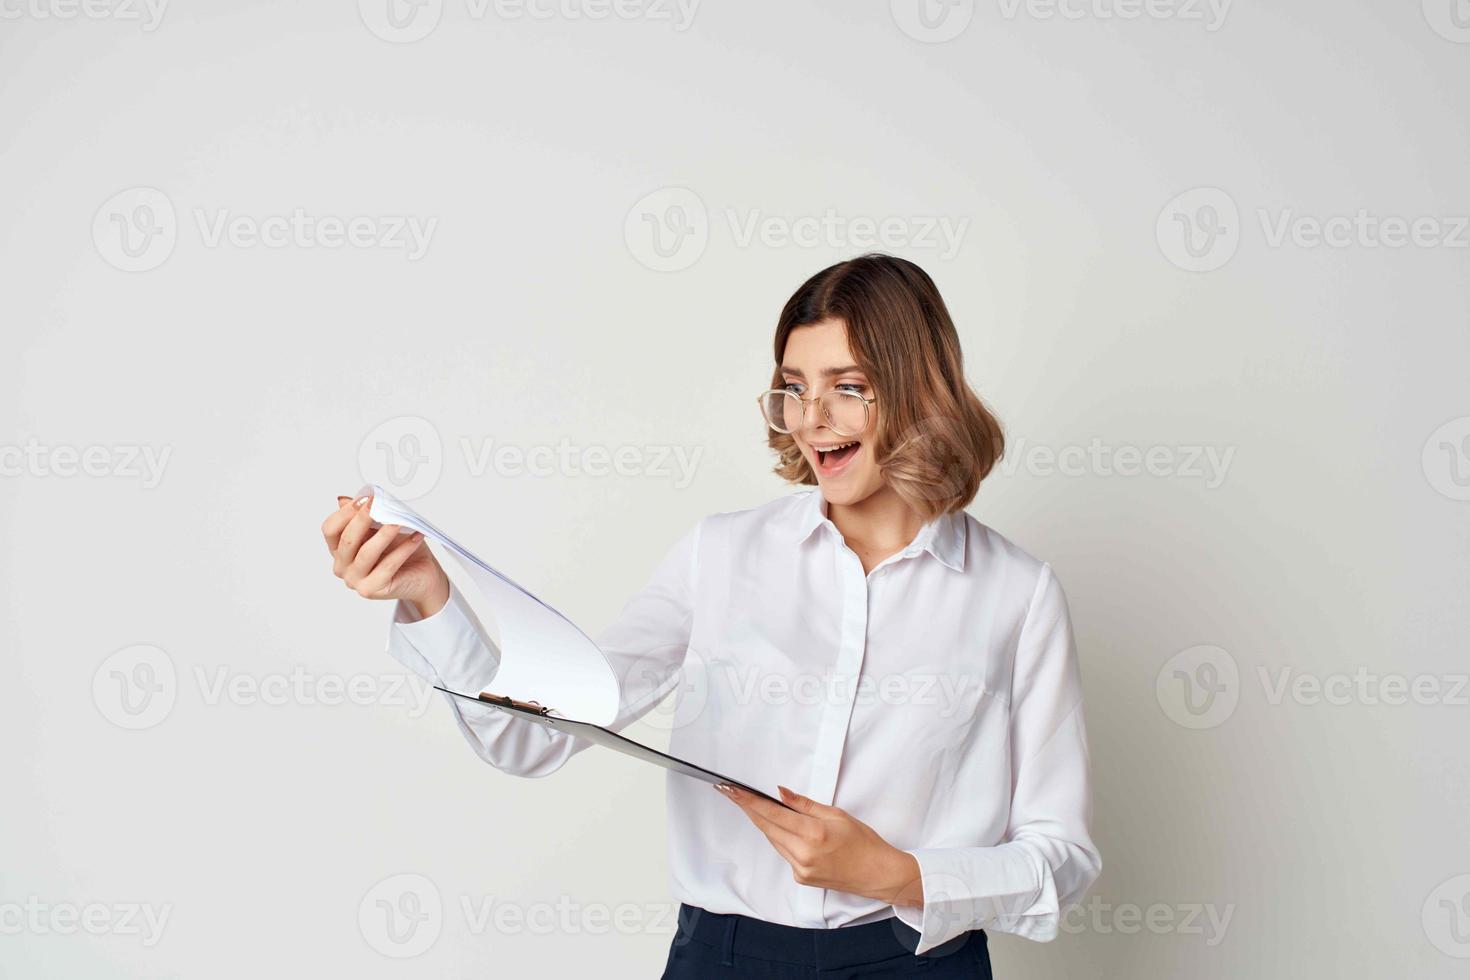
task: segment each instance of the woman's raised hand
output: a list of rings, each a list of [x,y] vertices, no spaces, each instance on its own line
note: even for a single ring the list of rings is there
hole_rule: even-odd
[[[333,559],[332,573],[364,598],[404,600],[413,604],[422,618],[432,615],[446,605],[450,592],[447,575],[424,542],[422,532],[404,534],[401,525],[385,525],[374,530],[369,513],[371,498],[365,497],[355,503],[351,497],[338,497],[339,507],[323,523],[322,532]]]

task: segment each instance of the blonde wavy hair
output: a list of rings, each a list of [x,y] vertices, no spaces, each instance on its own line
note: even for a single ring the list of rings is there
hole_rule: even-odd
[[[932,279],[915,263],[884,254],[868,254],[826,268],[804,283],[786,303],[778,320],[774,341],[773,389],[784,386],[780,368],[788,337],[793,329],[832,318],[845,323],[849,348],[875,390],[878,425],[870,446],[885,481],[925,520],[967,507],[1005,449],[1002,427],[965,380],[960,343],[951,317]],[[815,486],[817,477],[791,436],[768,428],[768,443],[778,456],[775,473],[789,482]]]

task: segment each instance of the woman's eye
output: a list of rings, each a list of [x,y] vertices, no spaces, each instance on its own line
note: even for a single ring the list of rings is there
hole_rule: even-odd
[[[792,382],[788,382],[783,387],[785,390],[794,394],[800,395],[803,389],[802,385]]]
[[[864,395],[867,385],[859,383],[840,383],[837,387],[838,389],[850,391],[860,395]]]

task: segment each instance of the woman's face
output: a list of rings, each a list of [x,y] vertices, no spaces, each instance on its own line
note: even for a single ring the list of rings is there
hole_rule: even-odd
[[[836,433],[817,402],[813,401],[806,408],[801,425],[792,432],[793,439],[813,469],[823,495],[830,505],[854,505],[883,487],[883,480],[871,446],[882,404],[877,401],[867,406],[867,424],[854,433]],[[815,399],[831,390],[849,390],[868,398],[876,397],[871,382],[855,361],[849,346],[845,324],[835,318],[793,329],[788,336],[781,368],[783,386],[804,399]]]

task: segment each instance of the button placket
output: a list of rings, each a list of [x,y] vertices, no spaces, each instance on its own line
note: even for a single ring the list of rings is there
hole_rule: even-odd
[[[835,545],[833,562],[843,601],[838,653],[829,675],[830,683],[823,685],[823,708],[817,741],[817,756],[813,763],[811,797],[832,806],[843,751],[853,708],[856,685],[862,668],[865,651],[868,604],[868,580],[858,556],[839,540]],[[814,889],[816,920],[825,924],[825,889]]]

